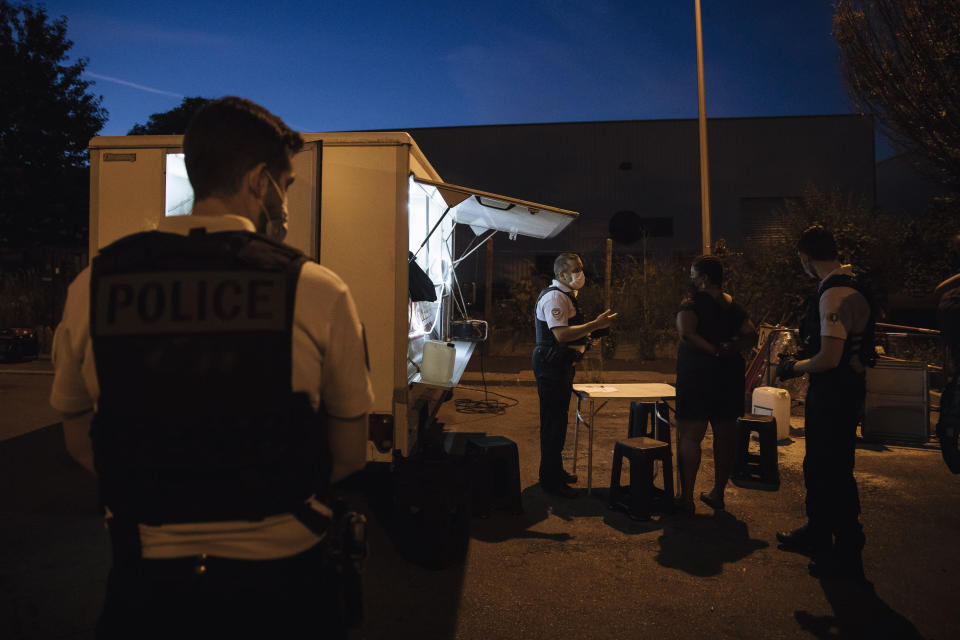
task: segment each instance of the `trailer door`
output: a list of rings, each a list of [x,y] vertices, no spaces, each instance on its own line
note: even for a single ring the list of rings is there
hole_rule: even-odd
[[[89,240],[91,258],[103,247],[129,234],[155,228],[164,214],[166,161],[167,149],[159,148],[91,148],[91,198]]]

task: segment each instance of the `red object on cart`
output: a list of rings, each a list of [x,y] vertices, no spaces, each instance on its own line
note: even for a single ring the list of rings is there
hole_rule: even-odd
[[[770,368],[774,363],[779,362],[779,353],[771,353],[783,333],[793,334],[794,330],[779,326],[769,328],[762,344],[746,369],[744,390],[745,390],[744,404],[748,414],[750,410],[753,390],[760,386],[769,386],[773,381],[773,374]]]

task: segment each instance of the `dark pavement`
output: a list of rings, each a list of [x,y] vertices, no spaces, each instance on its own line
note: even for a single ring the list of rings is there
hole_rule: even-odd
[[[848,583],[816,580],[807,574],[807,558],[777,550],[774,532],[802,523],[802,421],[795,416],[791,440],[778,448],[782,483],[778,490],[746,481],[727,489],[727,515],[717,518],[701,503],[695,516],[666,516],[639,523],[605,506],[613,441],[626,435],[627,403],[610,403],[597,420],[594,469],[595,496],[568,500],[545,495],[536,484],[538,449],[536,393],[529,368],[487,373],[488,391],[479,390],[480,372],[470,370],[454,399],[497,400],[507,406],[501,414],[477,413],[477,408],[448,402],[438,417],[449,431],[505,435],[519,445],[523,515],[496,512],[488,519],[473,518],[465,561],[433,571],[407,561],[397,552],[395,519],[388,518],[390,476],[374,473],[355,483],[349,495],[371,515],[371,544],[366,576],[367,621],[361,637],[394,638],[954,638],[960,625],[956,596],[960,591],[960,478],[946,470],[933,440],[925,446],[861,445],[856,458],[866,536],[865,567],[875,591],[855,589]],[[23,433],[23,426],[50,419],[46,403],[49,375],[19,372],[18,367],[43,370],[43,364],[0,366],[0,434],[0,458],[0,638],[91,638],[109,567],[109,546],[97,508],[95,480],[65,454],[60,426],[53,421]],[[671,380],[670,372],[621,370],[606,366],[605,382]],[[713,462],[707,435],[697,490],[709,490]],[[580,494],[585,494],[586,436],[582,434],[578,465]],[[569,470],[573,438],[572,419],[566,453]]]

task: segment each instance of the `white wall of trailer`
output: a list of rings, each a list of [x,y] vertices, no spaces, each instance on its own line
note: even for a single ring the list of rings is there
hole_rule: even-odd
[[[338,146],[326,145],[324,149],[321,207],[321,231],[320,262],[348,282],[357,305],[357,311],[366,328],[367,343],[375,397],[374,412],[392,412],[397,365],[397,347],[400,339],[397,330],[398,289],[395,276],[403,256],[397,254],[406,246],[406,211],[398,212],[395,174],[406,169],[406,149],[399,147],[369,146]]]

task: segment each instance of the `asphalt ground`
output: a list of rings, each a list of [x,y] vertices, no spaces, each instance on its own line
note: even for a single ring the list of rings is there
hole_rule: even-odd
[[[505,365],[482,376],[472,370],[438,416],[448,433],[481,433],[504,436],[518,443],[523,514],[495,511],[490,518],[471,518],[463,560],[456,561],[456,535],[429,537],[431,543],[415,550],[398,525],[394,474],[372,470],[351,482],[346,495],[370,518],[370,549],[365,576],[366,620],[358,638],[956,638],[960,625],[956,596],[960,591],[960,478],[947,471],[934,441],[920,446],[860,443],[857,454],[857,472],[867,544],[863,558],[872,589],[856,588],[848,582],[812,579],[807,573],[808,558],[776,549],[775,531],[802,524],[802,418],[794,416],[790,440],[779,446],[780,488],[743,480],[727,489],[727,513],[718,517],[700,503],[694,516],[658,516],[641,523],[606,507],[613,443],[626,435],[627,403],[606,405],[595,424],[594,496],[585,494],[586,446],[580,446],[578,499],[563,499],[544,494],[538,484],[538,405],[530,371]],[[90,638],[102,600],[109,563],[109,545],[98,510],[94,478],[65,455],[61,428],[46,405],[50,379],[43,362],[0,367],[0,638]],[[604,381],[671,381],[670,372],[606,368]],[[707,435],[697,489],[709,490],[712,474],[711,436]],[[449,559],[443,568],[424,568],[424,557]],[[484,405],[456,403],[456,399],[481,400],[495,413],[480,412]],[[572,426],[566,450],[567,469],[572,468]]]

